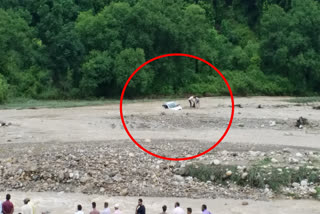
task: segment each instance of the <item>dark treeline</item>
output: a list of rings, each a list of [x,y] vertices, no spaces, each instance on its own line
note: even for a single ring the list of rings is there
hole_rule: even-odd
[[[118,97],[124,84],[131,73],[140,65],[147,60],[162,54],[171,53],[186,53],[198,56],[212,63],[222,72],[229,82],[235,95],[303,95],[320,94],[320,4],[318,0],[27,0],[0,0],[0,103],[11,97],[27,97],[41,99],[100,97]],[[226,95],[228,91],[219,75],[202,62],[183,57],[170,57],[153,62],[138,72],[132,80],[126,93],[127,96],[146,96],[179,95],[190,93],[201,95]]]

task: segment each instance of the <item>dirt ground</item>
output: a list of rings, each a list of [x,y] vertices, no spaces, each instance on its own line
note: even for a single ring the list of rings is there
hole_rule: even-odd
[[[120,119],[119,106],[114,104],[105,106],[58,109],[0,110],[0,120],[13,123],[10,127],[0,128],[0,143],[5,144],[9,143],[64,142],[75,142],[121,140],[129,139],[123,127]],[[221,144],[234,143],[238,144],[296,146],[320,149],[320,111],[313,109],[308,105],[298,105],[294,103],[288,103],[284,97],[254,97],[250,98],[235,98],[235,104],[241,104],[243,108],[235,107],[234,118],[231,129]],[[183,107],[183,111],[172,111],[163,109],[160,102],[151,102],[127,104],[123,106],[126,124],[133,137],[140,143],[143,139],[190,140],[200,140],[213,143],[218,141],[226,129],[231,115],[231,101],[229,97],[223,98],[201,98],[201,109],[189,109],[187,100],[177,100]],[[295,121],[301,116],[309,119],[311,125],[299,130],[295,125]],[[259,104],[264,108],[256,108]],[[271,126],[273,120],[276,124]]]
[[[180,202],[181,207],[186,210],[187,207],[191,207],[194,214],[201,214],[201,204],[206,204],[211,213],[216,214],[276,214],[289,214],[319,214],[319,202],[307,200],[291,200],[265,201],[240,200],[224,199],[200,199],[174,198],[141,197],[143,198],[147,213],[160,213],[162,205],[167,205],[169,213],[173,210],[173,206],[176,201]],[[41,210],[46,210],[50,212],[50,214],[75,213],[78,204],[82,204],[84,213],[89,213],[91,210],[91,202],[95,201],[97,204],[97,209],[102,211],[104,202],[107,201],[113,214],[114,209],[113,207],[117,202],[124,214],[134,212],[139,197],[112,197],[100,195],[92,195],[57,193],[34,193],[12,192],[13,199],[13,203],[16,204],[16,212],[20,212],[20,208],[23,204],[23,199],[27,197],[31,198],[31,202],[36,205],[36,211]],[[247,206],[241,205],[244,201],[248,202]],[[1,195],[5,194],[0,192]]]
[[[130,140],[121,123],[119,109],[119,105],[109,104],[105,106],[53,109],[0,110],[0,120],[12,125],[0,127],[0,158],[16,157],[25,153],[32,153],[38,145],[43,150],[46,146],[49,154],[51,150],[50,145],[57,144],[61,145],[65,144],[64,151],[79,146],[83,150],[88,144],[92,145],[97,144],[101,147],[101,143],[112,144],[118,144],[122,146],[121,150],[134,149],[140,150]],[[187,100],[175,100],[183,106],[183,111],[172,111],[163,109],[161,101],[125,104],[123,108],[126,125],[133,137],[143,146],[152,152],[166,157],[177,158],[193,156],[202,152],[214,145],[221,137],[227,128],[231,114],[231,101],[229,97],[221,97],[219,98],[201,98],[201,109],[190,109]],[[320,110],[313,109],[311,105],[319,105],[320,103],[302,104],[286,102],[290,97],[252,97],[250,98],[235,98],[235,104],[241,104],[242,108],[235,107],[233,124],[231,128],[220,145],[215,148],[216,151],[248,151],[252,150],[265,151],[275,151],[290,148],[296,152],[313,151],[320,151]],[[249,206],[242,206],[240,201],[220,198],[206,201],[216,213],[320,213],[317,209],[319,202],[311,200],[305,201],[290,201],[278,200],[266,202],[249,201]],[[55,211],[59,206],[67,206],[68,213],[73,212],[77,201],[89,202],[90,196],[80,193],[76,195],[64,194],[56,198],[56,194],[49,191],[40,195],[31,192],[32,197],[38,200],[42,199],[41,206],[46,206],[51,213],[59,213]],[[153,212],[159,212],[160,206],[156,207],[156,201],[168,204],[177,199],[163,198],[149,198]],[[190,204],[194,207],[200,206],[201,202],[194,199],[181,199],[185,208]],[[301,116],[308,119],[309,124],[300,128],[296,127],[296,121]],[[132,207],[136,199],[132,198],[128,201],[123,198],[119,201],[129,202]],[[96,196],[98,201],[102,203],[104,196]],[[16,200],[20,200],[23,194],[19,193]],[[128,148],[122,145],[127,143],[132,143]],[[124,210],[129,212],[129,204]],[[257,108],[259,104],[263,108]],[[193,213],[201,213],[197,211]]]

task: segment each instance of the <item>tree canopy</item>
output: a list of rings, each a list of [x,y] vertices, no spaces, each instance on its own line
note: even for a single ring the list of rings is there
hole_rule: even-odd
[[[0,6],[0,102],[4,102],[7,98],[21,96],[44,99],[98,97],[119,97],[121,90],[131,73],[147,60],[162,54],[173,53],[186,53],[200,57],[210,62],[225,75],[235,95],[307,95],[320,93],[320,2],[316,0],[211,0],[99,0],[95,1],[73,0],[2,0]],[[228,93],[227,89],[219,75],[207,65],[197,60],[181,57],[171,57],[157,60],[140,70],[131,80],[126,95],[131,97],[140,96],[182,95],[190,93],[201,95],[223,95]]]

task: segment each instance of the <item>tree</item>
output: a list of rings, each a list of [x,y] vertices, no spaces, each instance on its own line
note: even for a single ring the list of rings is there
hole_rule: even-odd
[[[115,74],[113,71],[114,62],[108,51],[101,52],[99,51],[92,51],[89,55],[87,60],[82,66],[82,78],[80,84],[80,89],[83,96],[104,96],[111,95],[111,93],[115,76]]]
[[[145,62],[145,57],[143,49],[133,49],[129,48],[131,49],[126,49],[120,52],[117,56],[115,60],[115,64],[116,78],[115,76],[117,86],[120,90],[124,86],[127,80],[134,71],[136,69]],[[152,81],[153,73],[149,66],[145,66],[145,67],[138,71],[134,77],[131,80],[127,88],[127,92],[128,96],[137,95],[143,94],[147,92],[149,86]]]

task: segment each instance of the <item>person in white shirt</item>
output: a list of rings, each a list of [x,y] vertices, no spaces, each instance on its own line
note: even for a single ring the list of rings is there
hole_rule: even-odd
[[[79,205],[77,207],[77,212],[74,214],[84,214],[83,210],[82,212],[82,207],[83,206]]]
[[[175,207],[173,211],[173,214],[185,214],[184,210],[181,208],[179,202],[176,202],[175,205]]]
[[[33,214],[33,212],[32,207],[28,204],[30,200],[31,199],[28,198],[24,199],[24,204],[21,209],[21,213],[24,214]]]
[[[122,214],[122,213],[119,209],[119,204],[117,204],[114,206],[115,210],[114,214]]]
[[[108,202],[105,202],[104,205],[104,210],[100,212],[102,213],[100,214],[111,214],[111,211],[109,207],[108,209]]]

